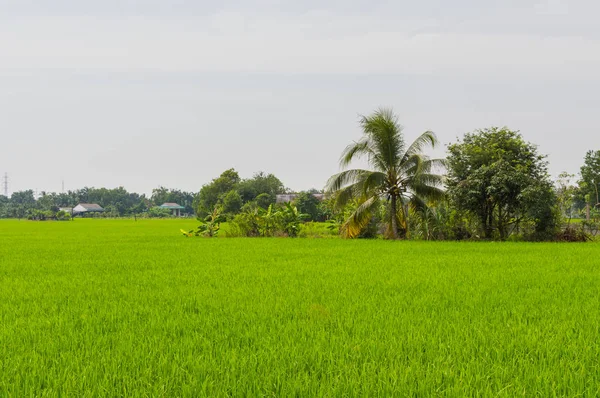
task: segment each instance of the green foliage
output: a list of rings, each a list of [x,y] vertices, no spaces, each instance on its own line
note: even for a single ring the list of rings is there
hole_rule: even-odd
[[[305,192],[300,192],[294,201],[294,205],[303,213],[307,215],[307,221],[324,221],[325,217],[321,209],[320,202],[312,193],[304,191]]]
[[[202,221],[201,225],[195,230],[186,231],[182,229],[181,231],[184,236],[188,237],[197,236],[208,237],[210,238],[218,236],[221,227],[221,223],[225,222],[226,220],[225,216],[221,214],[223,210],[217,205],[213,210],[211,214],[205,217]]]
[[[57,221],[71,221],[72,219],[72,217],[70,213],[62,210],[57,212],[55,217]]]
[[[282,182],[272,174],[268,174],[261,172],[255,174],[252,179],[241,180],[237,172],[233,169],[229,169],[222,173],[220,177],[203,186],[195,202],[198,216],[203,217],[207,215],[212,208],[217,205],[222,205],[225,209],[223,210],[231,216],[240,212],[244,204],[252,202],[256,202],[258,206],[267,209],[270,205],[275,203],[276,195],[286,191]]]
[[[266,193],[261,193],[255,198],[254,203],[258,206],[264,209],[266,209],[270,206],[275,204],[276,196],[271,196],[270,194]]]
[[[29,220],[38,221],[44,221],[51,220],[55,219],[56,213],[50,210],[44,210],[32,209],[28,211],[27,219]]]
[[[259,207],[253,202],[244,205],[242,212],[234,217],[232,222],[236,227],[237,234],[242,236],[253,237],[261,236],[262,230],[262,214],[265,210]]]
[[[593,207],[600,206],[600,150],[598,151],[588,151],[585,156],[583,165],[580,170],[581,178],[582,178],[579,184],[581,190],[582,196],[587,196],[587,203]]]
[[[212,180],[212,182],[203,186],[198,195],[195,203],[197,216],[201,218],[207,217],[220,202],[225,195],[236,187],[240,180],[239,174],[233,169],[228,169],[221,174],[218,178]]]
[[[167,218],[171,217],[172,214],[170,210],[156,206],[149,209],[148,209],[147,213],[147,217],[150,218]]]
[[[342,226],[341,231],[343,236],[351,238],[356,237],[372,222],[373,214],[378,212],[383,203],[388,209],[386,237],[393,239],[407,236],[409,232],[408,213],[410,207],[423,208],[427,201],[443,198],[444,194],[441,188],[443,178],[435,172],[445,163],[438,159],[430,159],[421,152],[428,146],[435,147],[437,140],[435,134],[429,131],[424,133],[409,145],[405,143],[401,125],[391,110],[382,109],[369,116],[362,117],[360,122],[363,132],[363,137],[346,148],[339,163],[345,168],[358,158],[365,156],[372,170],[360,169],[347,170],[331,177],[327,184],[328,191],[335,193],[336,207],[341,208],[353,200],[357,200],[359,204]]]
[[[240,182],[237,187],[238,192],[242,198],[243,202],[246,203],[255,200],[262,195],[268,195],[262,197],[259,206],[260,206],[266,209],[271,204],[275,204],[275,199],[277,194],[285,193],[287,190],[281,180],[278,179],[275,175],[262,172],[257,172],[251,179],[247,179]]]
[[[283,236],[294,237],[298,236],[301,226],[307,216],[303,213],[299,212],[297,208],[288,203],[281,207],[270,205],[266,210],[254,204],[245,206],[243,212],[239,214],[233,219],[233,223],[243,236],[256,237],[260,236],[264,237]]]
[[[193,206],[195,195],[194,193],[182,191],[177,189],[168,189],[162,186],[153,190],[150,200],[154,206],[159,206],[165,203],[176,203],[184,207],[183,214],[191,214],[195,213]],[[140,209],[136,209],[137,213],[141,213]]]
[[[555,187],[558,205],[562,216],[566,218],[569,225],[575,212],[574,206],[577,194],[577,188],[572,182],[575,177],[575,175],[566,172],[562,172],[556,181]]]
[[[222,203],[223,213],[233,215],[239,213],[243,205],[242,199],[239,193],[234,190],[230,190],[223,198]]]
[[[284,207],[279,210],[276,214],[276,219],[282,231],[289,237],[297,237],[298,233],[300,230],[300,226],[309,216],[298,211],[297,207],[293,206],[289,203],[286,203]]]
[[[339,228],[334,227],[330,228],[333,224],[329,222],[307,222],[300,225],[300,229],[298,233],[298,237],[305,238],[335,238],[339,237]]]
[[[538,154],[535,146],[524,141],[519,132],[494,127],[466,134],[463,140],[449,146],[447,187],[452,203],[458,211],[466,211],[479,220],[483,236],[487,239],[497,238],[505,240],[525,223],[532,221],[535,225],[535,233],[551,235],[555,227],[553,211],[556,200],[547,172],[545,157]]]

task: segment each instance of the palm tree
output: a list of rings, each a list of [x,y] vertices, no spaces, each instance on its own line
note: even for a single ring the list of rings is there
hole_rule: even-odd
[[[344,237],[356,237],[371,220],[373,214],[382,204],[388,206],[388,225],[386,238],[399,239],[399,228],[405,237],[408,233],[408,210],[410,206],[418,209],[426,207],[427,201],[440,199],[445,194],[442,189],[443,177],[435,172],[445,164],[443,159],[431,159],[421,153],[426,146],[436,147],[437,139],[434,133],[429,131],[425,132],[410,145],[406,145],[398,119],[390,109],[380,109],[370,116],[362,116],[360,122],[364,135],[360,140],[349,145],[342,154],[340,164],[342,168],[347,168],[352,161],[365,156],[372,170],[358,169],[346,170],[331,177],[327,184],[328,191],[335,194],[336,207],[340,208],[353,200],[358,200],[359,204],[342,226],[341,232]]]

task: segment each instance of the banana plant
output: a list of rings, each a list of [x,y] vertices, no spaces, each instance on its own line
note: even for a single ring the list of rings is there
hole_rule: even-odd
[[[286,203],[284,208],[280,210],[277,214],[282,227],[284,232],[290,237],[296,237],[300,229],[300,226],[304,220],[305,220],[310,216],[307,214],[303,214],[298,211],[297,207],[293,206],[289,203]]]
[[[195,236],[214,237],[218,235],[222,222],[226,221],[225,216],[221,214],[221,209],[219,206],[215,206],[212,213],[205,217],[200,226],[195,230],[186,231],[182,229],[180,230],[184,236],[189,237]]]

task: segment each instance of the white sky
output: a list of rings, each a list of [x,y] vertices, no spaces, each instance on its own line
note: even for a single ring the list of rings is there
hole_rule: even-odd
[[[357,125],[358,114],[367,114],[380,106],[393,107],[399,115],[409,140],[424,130],[433,129],[445,145],[473,129],[499,125],[521,130],[526,139],[539,145],[540,152],[548,154],[553,175],[565,170],[576,174],[587,149],[600,149],[599,113],[600,109],[600,2],[589,0],[481,0],[369,1],[365,0],[301,1],[249,0],[245,1],[79,0],[0,0],[0,172],[9,172],[11,191],[33,188],[60,192],[62,178],[66,189],[124,185],[128,190],[148,193],[158,185],[194,191],[227,168],[235,167],[244,178],[260,170],[276,174],[287,186],[297,190],[322,187],[329,176],[338,171],[337,161],[344,146],[361,135]]]

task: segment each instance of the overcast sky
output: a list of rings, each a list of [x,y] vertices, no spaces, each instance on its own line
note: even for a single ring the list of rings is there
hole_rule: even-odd
[[[338,170],[338,158],[345,145],[360,137],[357,118],[383,105],[397,111],[409,140],[426,130],[434,130],[444,145],[473,130],[494,125],[516,129],[548,155],[553,176],[564,170],[576,173],[587,149],[600,149],[600,3],[596,0],[428,0],[416,1],[344,0],[245,0],[206,1],[192,0],[0,0],[0,173],[9,172],[11,191],[26,189],[60,191],[63,178],[66,189],[125,186],[128,190],[149,193],[157,185],[194,191],[229,167],[235,167],[243,178],[261,170],[274,173],[291,189],[322,188],[327,178]]]

